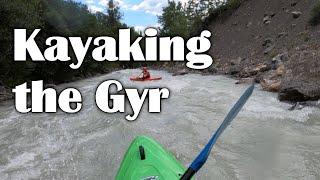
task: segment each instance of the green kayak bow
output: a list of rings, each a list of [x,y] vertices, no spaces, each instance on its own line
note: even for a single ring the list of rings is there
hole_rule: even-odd
[[[144,136],[140,136],[135,139],[130,146],[126,153],[122,162],[119,170],[116,176],[116,180],[186,180],[190,180],[194,175],[205,163],[210,153],[213,146],[217,140],[226,128],[232,121],[237,115],[247,101],[251,95],[254,89],[254,85],[251,85],[244,93],[232,108],[225,118],[220,126],[210,139],[204,148],[199,154],[187,170],[178,160],[176,160],[174,156],[165,150],[162,146],[152,139]]]
[[[148,137],[144,136],[138,136],[131,144],[125,155],[119,170],[116,176],[116,180],[164,180],[179,179],[180,177],[186,170],[174,156],[165,150],[162,146],[152,139]]]

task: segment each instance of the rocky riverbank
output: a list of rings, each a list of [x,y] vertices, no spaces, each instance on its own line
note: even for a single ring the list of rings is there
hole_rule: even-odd
[[[214,35],[212,39],[213,46],[210,52],[215,59],[215,65],[217,72],[230,75],[235,78],[239,79],[239,83],[241,83],[253,80],[260,84],[267,91],[278,92],[280,101],[301,102],[315,101],[320,99],[320,26],[311,26],[309,23],[311,11],[318,1],[312,0],[307,2],[295,0],[273,0],[269,1],[261,0],[247,0],[242,3],[240,7],[233,12],[219,17],[206,26]]]

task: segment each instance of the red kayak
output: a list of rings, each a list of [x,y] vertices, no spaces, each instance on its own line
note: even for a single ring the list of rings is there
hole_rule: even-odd
[[[160,80],[163,78],[161,77],[152,77],[144,79],[143,79],[139,77],[131,77],[130,80],[133,81],[151,81]]]

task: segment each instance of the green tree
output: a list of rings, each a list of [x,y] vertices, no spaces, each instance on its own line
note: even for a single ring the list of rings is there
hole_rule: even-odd
[[[201,18],[203,18],[207,17],[214,8],[217,7],[221,6],[225,1],[219,0],[199,0],[198,8],[201,16],[203,17]]]
[[[188,19],[186,15],[184,7],[183,7],[181,2],[176,3],[175,1],[171,1],[169,0],[168,2],[168,6],[164,7],[163,9],[163,13],[158,18],[158,20],[162,27],[160,30],[161,34],[167,36],[178,36],[178,35],[186,38],[189,34],[188,25]]]
[[[43,27],[42,14],[43,4],[41,0],[31,0],[27,1],[23,0],[0,0],[0,15],[1,19],[0,28],[0,67],[0,81],[10,86],[17,83],[21,83],[23,77],[30,77],[31,73],[34,68],[34,63],[29,61],[25,62],[13,62],[13,29],[18,28],[24,28],[29,30],[28,33],[30,33],[30,30]]]
[[[121,14],[119,6],[116,5],[113,0],[109,0],[108,4],[107,13],[108,14],[107,23],[108,26],[113,28],[114,29],[118,29],[121,25],[120,21],[122,17],[122,14]]]
[[[84,40],[93,36],[107,36],[118,38],[118,28],[128,28],[125,24],[121,23],[121,15],[119,7],[111,0],[106,8],[107,14],[101,13],[91,13],[86,5],[70,0],[1,0],[0,3],[0,53],[0,81],[7,86],[13,86],[28,81],[41,79],[48,83],[58,83],[70,81],[76,78],[90,76],[99,73],[104,73],[123,65],[124,64],[119,62],[111,63],[95,62],[89,52],[80,69],[76,70],[70,69],[69,64],[72,62],[62,62],[58,61],[54,62],[34,62],[28,57],[26,62],[14,62],[13,51],[14,47],[13,42],[13,29],[20,28],[27,29],[28,35],[35,29],[40,28],[41,32],[37,35],[36,40],[38,46],[42,52],[47,48],[45,41],[48,37],[57,36],[61,36],[65,37],[72,36],[79,36]],[[70,46],[69,55],[75,61],[75,55]],[[139,35],[132,28],[132,34],[134,38]],[[88,52],[92,51],[95,46],[90,46]]]
[[[189,0],[186,5],[185,9],[185,13],[187,18],[188,24],[188,28],[190,31],[193,26],[195,18],[198,17],[197,11],[198,3],[197,1],[193,0]]]

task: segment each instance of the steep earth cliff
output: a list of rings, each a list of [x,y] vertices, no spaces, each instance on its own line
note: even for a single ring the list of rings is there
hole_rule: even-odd
[[[311,26],[309,22],[311,15],[311,11],[318,1],[316,0],[247,0],[242,2],[238,8],[213,19],[205,26],[213,32],[211,55],[215,58],[217,70],[223,73],[229,74],[240,79],[240,82],[250,79],[254,79],[261,84],[265,90],[279,92],[279,99],[285,101],[302,101],[315,100],[320,99],[320,26]]]

